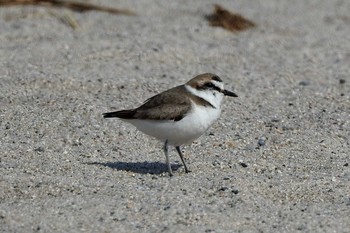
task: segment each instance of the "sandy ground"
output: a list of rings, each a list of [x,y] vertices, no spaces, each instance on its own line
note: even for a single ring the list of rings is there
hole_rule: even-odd
[[[135,17],[121,16],[97,12],[78,13],[69,10],[31,7],[13,7],[0,9],[0,211],[0,232],[350,232],[350,220],[350,1],[340,0],[289,1],[269,0],[260,2],[242,0],[217,1],[228,9],[238,12],[257,23],[259,27],[237,34],[209,26],[203,17],[212,11],[212,1],[112,1],[89,1],[97,4],[132,9],[140,15]],[[191,145],[184,148],[185,157],[192,173],[186,174],[174,149],[170,151],[175,177],[168,178],[161,143],[144,135],[131,126],[118,120],[106,120],[101,117],[103,112],[137,106],[156,93],[185,82],[194,76],[205,72],[217,73],[224,81],[227,89],[234,90],[240,98],[225,99],[222,115],[209,131]],[[76,20],[80,27],[74,30],[62,19],[68,16]]]

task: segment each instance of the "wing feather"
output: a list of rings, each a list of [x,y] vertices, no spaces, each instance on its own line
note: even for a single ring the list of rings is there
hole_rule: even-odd
[[[185,117],[187,112],[191,109],[191,100],[186,96],[187,92],[183,85],[182,85],[161,93],[150,98],[142,105],[134,110],[135,112],[133,118],[141,119],[160,120],[171,120],[178,121]],[[186,94],[182,96],[180,93]]]

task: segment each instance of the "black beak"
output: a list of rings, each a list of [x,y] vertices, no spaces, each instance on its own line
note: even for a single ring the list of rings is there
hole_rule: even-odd
[[[232,92],[227,90],[223,90],[222,92],[225,96],[238,97],[238,95]]]

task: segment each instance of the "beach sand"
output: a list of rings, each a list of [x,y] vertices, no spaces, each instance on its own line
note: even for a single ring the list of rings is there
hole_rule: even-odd
[[[173,1],[169,0],[113,1],[94,0],[89,3],[133,10],[138,16],[125,16],[93,11],[80,13],[65,9],[29,6],[0,7],[0,232],[349,232],[350,220],[350,1],[288,1],[268,0],[263,2],[238,0],[217,2],[227,9],[240,14],[256,23],[257,27],[238,33],[233,33],[222,28],[209,26],[204,16],[213,11],[213,1]],[[206,72],[215,73],[223,79],[226,88],[237,93],[239,98],[225,98],[221,118],[202,136],[191,145],[183,148],[187,164],[192,172],[186,174],[175,150],[171,148],[170,157],[175,176],[169,179],[161,143],[144,135],[132,126],[117,119],[103,119],[101,113],[138,106],[146,99],[169,88],[182,84],[197,75]],[[79,26],[73,29],[66,18],[74,20]]]

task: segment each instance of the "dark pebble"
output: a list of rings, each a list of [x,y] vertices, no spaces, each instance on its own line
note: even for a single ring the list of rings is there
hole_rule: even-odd
[[[266,144],[266,139],[264,138],[260,138],[258,141],[258,145],[261,146],[265,146]]]
[[[345,79],[340,79],[339,82],[341,84],[345,84],[346,80],[345,82]]]
[[[229,188],[225,187],[221,187],[221,188],[217,190],[219,191],[225,191]]]
[[[281,120],[277,118],[273,118],[272,117],[271,122],[279,122]]]
[[[240,192],[236,189],[234,189],[230,191],[233,192],[231,193],[237,194]]]
[[[310,81],[308,80],[303,80],[299,82],[299,85],[303,86],[307,86],[310,85]]]
[[[242,162],[238,163],[243,167],[245,168],[249,166],[246,164],[247,163]]]
[[[39,152],[44,152],[44,148],[42,147],[37,147],[39,148],[35,148],[34,151]]]
[[[206,233],[214,232],[214,230],[212,229],[206,229],[205,232]]]

